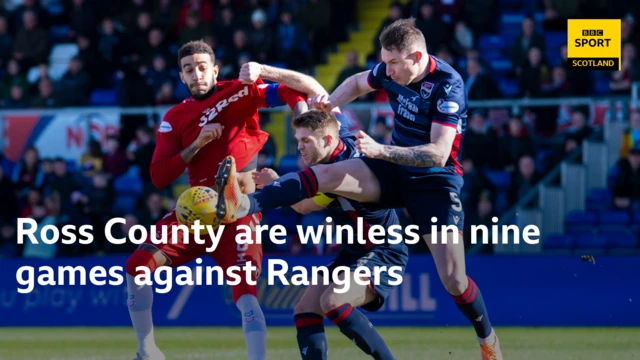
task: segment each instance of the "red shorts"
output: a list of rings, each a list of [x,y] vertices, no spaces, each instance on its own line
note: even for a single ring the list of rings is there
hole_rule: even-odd
[[[205,244],[196,244],[193,234],[189,234],[189,243],[180,242],[173,244],[173,239],[169,239],[167,244],[155,244],[151,242],[151,234],[145,243],[155,247],[168,257],[171,262],[168,266],[173,267],[177,267],[187,263],[205,254],[208,254],[216,263],[220,267],[226,272],[227,268],[234,265],[243,266],[249,261],[258,268],[259,273],[261,269],[263,253],[261,244],[237,244],[235,239],[237,232],[237,226],[242,225],[247,225],[252,229],[251,238],[255,240],[255,227],[260,224],[262,217],[260,212],[243,218],[231,224],[226,224],[217,247],[215,251],[206,253],[206,249],[211,247],[212,242],[210,236],[206,235],[200,234],[201,239],[205,239]],[[168,226],[167,232],[170,234],[170,226],[179,225],[174,210],[165,216],[156,223],[158,232],[162,226]]]

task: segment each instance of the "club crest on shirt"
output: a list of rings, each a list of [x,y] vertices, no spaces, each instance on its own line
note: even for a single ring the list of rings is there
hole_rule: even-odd
[[[427,99],[430,96],[434,86],[434,84],[429,82],[423,82],[421,85],[420,93],[423,99]]]

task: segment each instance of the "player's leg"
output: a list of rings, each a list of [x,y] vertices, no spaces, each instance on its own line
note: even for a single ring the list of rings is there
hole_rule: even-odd
[[[156,269],[162,266],[170,266],[175,267],[195,259],[198,255],[193,249],[182,244],[169,244],[155,245],[151,243],[151,233],[146,243],[140,245],[126,261],[126,275],[128,298],[128,308],[130,316],[138,341],[138,352],[137,359],[164,360],[164,356],[155,343],[152,316],[153,290],[150,285],[136,285],[135,280],[136,275],[143,274],[143,270],[138,270],[139,266],[149,268],[149,273],[153,273]],[[158,222],[156,226],[171,226],[177,224],[175,212],[171,212]]]
[[[482,351],[483,359],[502,359],[498,341],[491,324],[483,296],[475,282],[466,274],[464,241],[461,233],[464,226],[464,215],[457,191],[452,190],[441,191],[421,192],[412,196],[415,202],[409,203],[408,209],[420,229],[421,233],[431,252],[441,281],[447,291],[455,302],[458,308],[474,327]],[[450,231],[446,231],[446,237],[441,236],[445,233],[443,226],[450,227]],[[431,231],[432,225],[436,226],[437,233]]]
[[[263,254],[261,244],[237,244],[236,237],[240,232],[247,234],[246,230],[251,238],[255,240],[255,229],[261,219],[261,214],[257,213],[239,220],[233,224],[227,225],[216,251],[210,254],[213,259],[226,273],[226,269],[231,266],[243,267],[249,261],[256,269],[251,274],[252,280],[257,280],[261,271]],[[266,320],[257,298],[257,286],[248,284],[243,270],[241,283],[232,287],[232,297],[241,314],[242,320],[242,325],[246,348],[249,360],[266,360]],[[237,228],[242,225],[242,228]]]
[[[324,326],[324,312],[320,304],[320,299],[324,291],[331,285],[325,285],[321,279],[317,285],[309,285],[296,305],[294,309],[294,320],[297,333],[297,340],[301,356],[303,360],[328,360],[328,346]]]
[[[286,174],[273,183],[254,193],[247,195],[243,194],[239,185],[233,157],[227,157],[221,165],[217,177],[217,187],[219,194],[217,213],[223,223],[229,223],[250,214],[293,204],[310,197],[319,192],[326,192],[363,202],[379,202],[381,194],[380,188],[379,172],[369,164],[376,159],[352,159],[330,164],[317,165],[299,172]],[[393,174],[395,165],[389,162],[376,162],[382,173]]]
[[[356,283],[354,270],[360,267],[368,267],[373,277],[377,273],[375,269],[384,266],[388,267],[397,266],[401,269],[399,276],[403,274],[408,258],[406,251],[400,251],[386,247],[379,247],[359,255],[345,255],[346,249],[341,254],[341,258],[352,261],[336,262],[330,268],[331,272],[338,266],[345,265],[350,271],[340,273],[340,284],[347,278],[349,285],[348,291],[342,293],[335,290],[343,291],[344,285],[334,283],[323,293],[320,302],[326,317],[339,328],[341,332],[357,345],[362,351],[376,359],[394,359],[393,355],[381,336],[366,316],[357,308],[361,307],[368,311],[376,311],[382,307],[385,299],[392,287],[389,283],[392,279],[387,272],[379,272],[380,285],[373,284],[375,279],[371,279],[372,284],[364,285]]]

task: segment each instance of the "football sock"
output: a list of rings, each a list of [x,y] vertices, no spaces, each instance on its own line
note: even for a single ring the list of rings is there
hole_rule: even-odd
[[[155,343],[152,316],[153,290],[151,286],[145,285],[140,286],[135,283],[134,276],[126,274],[128,298],[128,307],[130,316],[138,341],[138,353],[142,356],[148,356],[153,355],[158,358],[164,358],[161,354]]]
[[[249,294],[245,294],[239,298],[236,304],[242,315],[242,326],[245,339],[247,352],[249,360],[266,360],[266,320],[256,296]]]
[[[380,335],[362,312],[354,308],[349,304],[344,304],[326,314],[327,318],[334,324],[338,326],[341,332],[357,345],[360,349],[377,360],[389,360],[394,358],[389,349]]]
[[[302,358],[304,360],[328,360],[328,348],[326,336],[323,323],[324,317],[314,313],[302,313],[294,315],[295,326],[297,330],[297,340]]]
[[[247,215],[280,207],[293,205],[304,199],[313,197],[318,191],[318,184],[317,179],[314,173],[310,168],[299,172],[286,174],[257,192],[248,195],[249,203],[248,211]],[[241,217],[239,211],[238,218]]]
[[[472,324],[476,332],[478,338],[483,339],[488,337],[491,333],[492,329],[487,311],[481,292],[473,280],[468,276],[468,287],[461,295],[457,296],[451,295],[460,311],[467,317]]]

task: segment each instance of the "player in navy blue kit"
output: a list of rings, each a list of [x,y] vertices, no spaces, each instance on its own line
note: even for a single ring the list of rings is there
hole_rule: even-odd
[[[339,327],[341,331],[366,353],[377,359],[393,359],[391,352],[364,314],[359,311],[357,307],[373,312],[380,309],[393,286],[399,284],[408,261],[408,249],[404,241],[392,244],[387,243],[376,245],[368,241],[366,244],[344,244],[337,256],[328,268],[330,273],[339,266],[345,266],[351,269],[349,290],[343,294],[333,290],[342,286],[332,283],[325,286],[321,280],[318,284],[308,286],[295,308],[294,317],[300,351],[304,360],[327,359],[328,348],[323,323],[325,317]],[[339,121],[341,114],[311,110],[296,118],[293,123],[299,151],[306,166],[335,163],[360,156],[354,143],[358,140]],[[365,204],[326,193],[318,193],[312,198],[303,200],[291,206],[294,210],[304,214],[319,210],[326,209],[335,224],[352,226],[356,230],[358,216],[363,219],[363,232],[368,233],[370,226],[378,225],[387,230],[394,225],[399,226],[399,220],[394,210],[382,209],[376,204]],[[379,284],[373,282],[368,286],[357,284],[354,279],[354,272],[357,267],[368,267],[373,275],[377,268],[387,267],[386,271],[379,272]],[[278,179],[278,174],[269,168],[252,174],[257,187],[260,188]],[[389,271],[392,267],[397,267],[392,276]]]
[[[491,325],[482,294],[473,280],[466,275],[463,240],[456,232],[432,233],[432,224],[438,229],[447,226],[463,231],[464,215],[459,196],[463,183],[460,163],[463,137],[466,126],[467,100],[464,83],[459,74],[445,62],[428,54],[424,35],[415,27],[414,19],[403,19],[390,24],[380,35],[382,63],[375,65],[372,70],[354,75],[347,79],[329,96],[321,94],[315,97],[311,103],[314,108],[325,111],[352,101],[362,95],[377,89],[385,90],[395,114],[392,145],[383,145],[376,142],[363,132],[357,134],[356,148],[366,157],[325,165],[312,166],[309,171],[287,174],[280,178],[278,187],[268,186],[251,195],[243,195],[235,181],[225,181],[235,170],[229,164],[220,167],[219,178],[223,189],[219,198],[218,215],[223,223],[227,223],[256,212],[296,203],[302,199],[312,197],[318,192],[329,193],[366,203],[371,202],[387,208],[406,207],[432,253],[440,279],[460,310],[473,325],[479,342],[483,360],[501,360],[502,356],[498,339]]]

